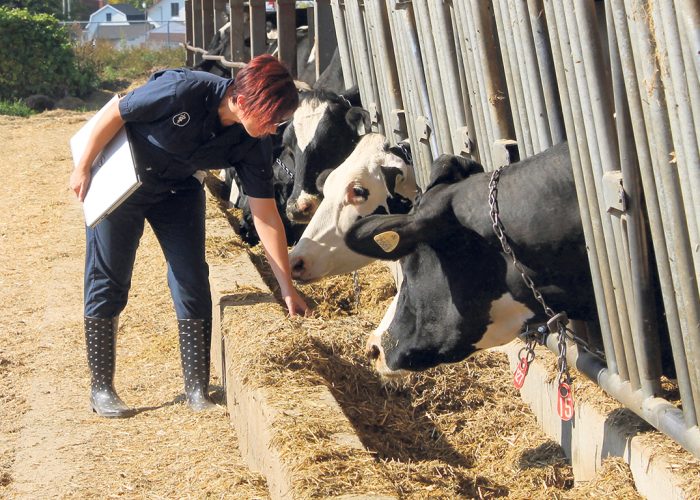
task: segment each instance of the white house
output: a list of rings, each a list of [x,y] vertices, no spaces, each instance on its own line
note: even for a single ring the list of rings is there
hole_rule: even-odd
[[[160,0],[147,9],[147,20],[157,28],[161,27],[164,23],[173,22],[185,23],[185,0]]]
[[[87,40],[93,40],[96,38],[112,40],[120,40],[132,41],[138,38],[144,39],[146,34],[150,28],[149,24],[145,22],[145,13],[128,4],[107,4],[91,14],[85,29]]]

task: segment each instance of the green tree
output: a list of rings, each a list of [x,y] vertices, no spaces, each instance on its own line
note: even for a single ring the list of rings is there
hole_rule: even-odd
[[[32,14],[24,9],[10,9],[0,6],[0,99],[13,99],[35,94],[45,94],[58,97],[69,95],[83,96],[95,88],[98,81],[96,70],[90,61],[77,59],[70,41],[70,37],[66,29],[60,25],[56,17],[46,14]]]
[[[61,18],[63,13],[63,5],[62,0],[0,0],[0,7],[6,7],[10,9],[16,8],[19,9],[25,9],[32,14],[49,14]]]

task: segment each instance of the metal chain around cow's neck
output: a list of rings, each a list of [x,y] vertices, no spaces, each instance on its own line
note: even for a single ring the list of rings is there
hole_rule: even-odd
[[[290,178],[290,180],[294,180],[294,172],[291,171],[279,157],[275,159],[276,163],[282,167],[282,168],[287,174]]]
[[[504,227],[500,219],[498,200],[498,184],[503,166],[501,166],[492,173],[489,183],[489,196],[490,216],[493,229],[502,246],[504,253],[510,257],[514,266],[518,271],[526,285],[532,292],[535,298],[542,306],[548,319],[547,326],[551,333],[558,332],[558,359],[559,383],[570,378],[568,371],[566,356],[567,317],[565,312],[555,313],[546,303],[543,296],[534,283],[521,263],[517,258],[514,251],[508,242]],[[533,344],[528,340],[528,348],[532,349]]]

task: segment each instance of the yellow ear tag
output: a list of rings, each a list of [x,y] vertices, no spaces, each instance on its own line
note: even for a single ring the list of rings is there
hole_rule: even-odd
[[[381,233],[374,236],[374,241],[387,253],[391,252],[397,247],[400,240],[400,237],[398,233],[394,231],[387,231],[382,233]]]

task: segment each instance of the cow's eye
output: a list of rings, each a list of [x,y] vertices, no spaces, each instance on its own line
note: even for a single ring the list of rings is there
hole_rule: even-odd
[[[368,199],[369,195],[369,191],[367,189],[360,186],[357,186],[353,187],[353,193],[354,197],[359,198]]]

